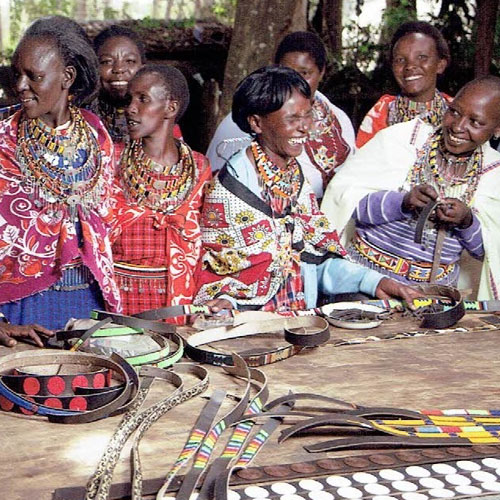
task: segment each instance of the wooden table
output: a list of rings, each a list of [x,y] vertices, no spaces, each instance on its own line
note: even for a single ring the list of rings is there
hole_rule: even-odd
[[[376,329],[365,331],[351,331],[332,328],[332,338],[327,345],[306,351],[290,359],[261,368],[269,378],[271,397],[283,395],[290,391],[320,393],[365,405],[393,406],[411,409],[438,408],[498,408],[500,399],[499,376],[500,372],[499,331],[483,322],[480,315],[469,314],[458,325],[469,331],[379,341],[335,347],[332,343],[344,339],[419,329],[416,320],[399,317],[384,323]],[[72,425],[52,424],[43,419],[0,412],[1,444],[0,481],[0,497],[11,500],[50,500],[54,489],[69,486],[84,486],[121,417],[114,417],[90,424]],[[145,478],[162,477],[176,458],[199,412],[206,400],[198,397],[172,410],[153,426],[141,442],[141,455]],[[309,455],[302,447],[305,443],[318,442],[318,437],[308,436],[291,439],[281,445],[277,444],[275,435],[256,459],[255,464],[289,463],[325,457],[333,454]],[[210,367],[211,379],[210,391],[221,386],[231,393],[241,394],[243,385],[225,374],[221,368]],[[128,446],[115,473],[114,482],[129,481]],[[162,396],[164,388],[159,382],[152,391],[152,400]],[[247,341],[241,340],[235,341],[241,351],[247,347]],[[0,347],[0,356],[12,351]],[[229,408],[233,402],[227,400],[222,408]],[[20,346],[15,349],[25,349],[30,347]]]

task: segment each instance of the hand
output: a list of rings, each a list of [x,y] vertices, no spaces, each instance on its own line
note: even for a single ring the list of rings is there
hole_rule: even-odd
[[[416,289],[395,280],[388,278],[383,278],[379,283],[376,289],[375,294],[378,298],[383,299],[398,298],[402,299],[411,307],[413,300],[422,297],[422,293]]]
[[[413,187],[404,197],[402,207],[404,211],[413,211],[425,207],[429,202],[438,199],[438,194],[435,189],[431,186],[427,184],[422,184]]]
[[[445,198],[439,205],[437,208],[436,213],[438,220],[445,223],[446,225],[463,229],[469,227],[472,223],[472,211],[466,204],[459,200],[454,198]]]
[[[229,300],[225,299],[213,299],[208,301],[203,304],[209,307],[213,313],[221,312],[219,311],[223,310],[231,310],[233,309],[233,305]]]
[[[45,347],[40,337],[40,335],[47,337],[52,337],[55,333],[37,324],[27,325],[15,325],[6,323],[2,323],[0,326],[0,345],[4,345],[8,347],[14,347],[17,343],[16,338],[24,338],[31,339],[38,347]]]

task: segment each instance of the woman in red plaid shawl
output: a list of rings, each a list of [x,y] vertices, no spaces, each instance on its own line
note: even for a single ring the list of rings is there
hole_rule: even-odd
[[[113,251],[117,283],[120,289],[125,314],[133,314],[153,308],[191,303],[194,291],[194,275],[198,264],[201,244],[201,236],[199,222],[204,183],[211,177],[209,162],[202,154],[193,151],[182,141],[174,138],[173,132],[176,121],[181,117],[188,105],[189,95],[187,83],[181,72],[170,66],[150,64],[140,69],[130,83],[130,103],[126,111],[129,132],[131,140],[122,153],[115,184],[114,201],[116,217],[112,233]]]

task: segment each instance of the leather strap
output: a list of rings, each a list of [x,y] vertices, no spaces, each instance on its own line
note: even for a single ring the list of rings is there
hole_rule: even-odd
[[[122,390],[116,393],[116,397],[109,402],[93,410],[82,412],[54,408],[43,405],[37,405],[25,397],[13,391],[0,379],[0,395],[32,414],[47,416],[50,421],[62,423],[88,423],[106,417],[116,412],[124,411],[131,403],[136,395],[139,384],[138,375],[128,363],[116,354],[108,358],[85,353],[80,353],[41,351],[24,351],[5,356],[0,359],[0,372],[9,372],[15,369],[33,366],[46,366],[51,365],[59,367],[66,364],[86,365],[95,370],[102,368],[111,370],[117,378],[123,382]]]
[[[305,450],[312,453],[319,452],[362,449],[405,448],[412,448],[443,447],[452,446],[466,446],[470,447],[470,443],[460,438],[449,438],[445,439],[439,438],[429,438],[423,439],[418,437],[410,436],[401,437],[397,436],[352,436],[348,438],[341,438],[304,446]]]
[[[438,275],[441,258],[442,251],[446,234],[446,230],[442,227],[439,227],[438,229],[434,251],[433,259],[429,283],[433,284],[435,283]]]
[[[447,328],[457,323],[465,314],[465,307],[459,290],[449,286],[430,284],[429,285],[423,284],[417,287],[418,290],[422,291],[423,295],[427,297],[437,296],[438,297],[446,297],[452,299],[453,303],[449,308],[445,308],[443,311],[427,313],[423,314],[423,319],[420,325],[422,328],[443,329]]]
[[[439,204],[441,202],[436,200],[431,200],[421,211],[418,219],[416,228],[415,232],[414,241],[416,243],[422,243],[423,239],[423,234],[425,226],[427,223],[429,218]]]
[[[299,352],[304,347],[315,347],[327,341],[330,335],[328,322],[323,318],[315,316],[302,316],[300,317],[289,317],[256,321],[240,324],[231,328],[227,327],[220,327],[195,333],[185,339],[186,344],[185,349],[187,355],[196,361],[218,365],[229,365],[233,362],[231,355],[201,349],[200,346],[218,341],[279,331],[284,331],[286,339],[290,345],[271,350],[263,351],[252,350],[239,353],[249,366],[259,366],[280,360]],[[313,329],[312,333],[307,329]]]

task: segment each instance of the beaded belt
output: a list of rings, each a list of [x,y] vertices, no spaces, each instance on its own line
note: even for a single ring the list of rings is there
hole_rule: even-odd
[[[136,286],[139,293],[143,293],[146,287],[150,288],[154,288],[157,293],[162,294],[166,294],[166,283],[168,279],[167,267],[145,267],[132,265],[121,262],[115,262],[114,267],[115,275],[117,282],[119,288],[125,291],[132,291]]]
[[[414,281],[423,282],[429,282],[431,277],[432,263],[430,262],[415,261],[399,257],[379,248],[371,243],[369,245],[357,232],[352,242],[352,246],[359,254],[370,262],[394,274]],[[455,264],[441,264],[438,269],[436,279],[439,280],[449,275],[455,268]]]

